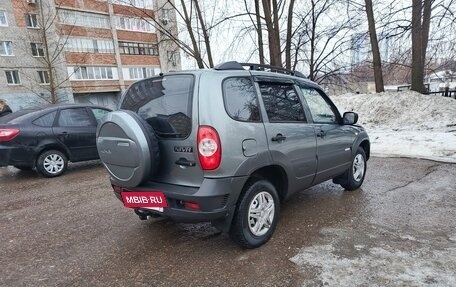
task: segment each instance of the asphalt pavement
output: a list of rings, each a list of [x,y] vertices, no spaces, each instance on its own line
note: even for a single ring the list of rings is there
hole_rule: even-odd
[[[246,250],[239,247],[209,224],[178,224],[168,220],[156,220],[140,221],[133,211],[124,207],[112,193],[107,174],[99,162],[72,164],[66,174],[58,178],[46,179],[33,172],[20,171],[12,167],[0,168],[0,231],[0,286],[331,286],[456,286],[456,165],[410,159],[372,158],[368,163],[367,177],[361,189],[349,193],[328,181],[298,193],[283,204],[279,223],[273,237],[266,245],[254,250]]]

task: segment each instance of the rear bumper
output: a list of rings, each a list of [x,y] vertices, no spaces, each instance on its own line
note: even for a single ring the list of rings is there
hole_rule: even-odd
[[[170,218],[178,222],[184,222],[193,223],[197,222],[218,221],[227,219],[230,221],[236,205],[237,200],[247,177],[231,177],[217,179],[209,178],[205,178],[200,187],[192,187],[169,184],[150,182],[134,188],[124,189],[123,192],[133,191],[137,192],[146,191],[159,191],[164,193],[168,203],[168,207],[161,212],[147,209],[139,209],[141,213],[145,214],[152,213],[159,214]],[[201,210],[191,210],[186,208],[184,202],[198,203]],[[118,199],[122,201],[120,192],[114,191]]]
[[[12,165],[29,166],[33,166],[34,162],[33,163],[34,154],[28,149],[21,147],[15,146],[1,145],[0,143],[0,167],[5,166]]]

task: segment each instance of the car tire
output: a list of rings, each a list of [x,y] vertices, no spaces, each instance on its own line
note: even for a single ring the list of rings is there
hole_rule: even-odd
[[[367,164],[366,163],[366,155],[363,148],[359,147],[353,157],[350,168],[344,174],[338,181],[342,187],[349,191],[356,190],[361,186],[363,182],[365,177]]]
[[[38,158],[36,165],[37,171],[41,174],[46,177],[55,177],[59,176],[65,172],[67,168],[68,162],[66,155],[61,152],[57,150],[49,150],[41,153]]]
[[[229,234],[233,241],[246,248],[255,248],[260,246],[267,242],[271,237],[277,224],[280,210],[280,202],[275,187],[269,182],[265,180],[257,180],[246,186],[241,194],[240,200],[236,208]]]

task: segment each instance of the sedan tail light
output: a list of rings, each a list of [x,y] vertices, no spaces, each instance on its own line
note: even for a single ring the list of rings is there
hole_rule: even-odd
[[[16,129],[0,129],[0,142],[3,141],[9,141],[16,137],[20,132],[20,130]]]
[[[197,138],[198,144],[198,154],[201,165],[204,170],[213,170],[218,168],[220,164],[221,160],[221,145],[219,136],[217,132],[213,127],[207,126],[200,126],[198,130],[198,134]]]

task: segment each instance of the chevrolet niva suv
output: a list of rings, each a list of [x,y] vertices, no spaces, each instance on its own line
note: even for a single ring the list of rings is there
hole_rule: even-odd
[[[218,229],[229,234],[234,241],[247,248],[255,248],[269,241],[279,219],[280,203],[296,192],[330,179],[348,190],[354,190],[362,185],[370,152],[369,138],[364,129],[356,124],[358,117],[356,113],[348,112],[341,116],[337,108],[317,84],[306,79],[301,73],[265,65],[226,62],[212,69],[169,73],[142,80],[132,84],[122,97],[119,111],[109,113],[97,129],[97,145],[101,160],[109,173],[114,192],[121,201],[124,193],[155,191],[162,192],[168,204],[166,208],[134,208],[141,219],[159,216],[165,216],[179,222],[200,222],[209,221]]]

